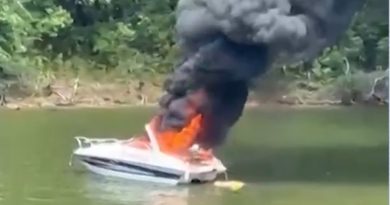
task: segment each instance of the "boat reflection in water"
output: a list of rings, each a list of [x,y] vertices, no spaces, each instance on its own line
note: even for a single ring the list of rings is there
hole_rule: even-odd
[[[189,205],[189,187],[183,186],[169,186],[150,183],[129,181],[113,178],[107,178],[96,175],[91,175],[85,178],[85,197],[91,200],[91,204],[95,204],[130,205],[134,204],[161,205]]]

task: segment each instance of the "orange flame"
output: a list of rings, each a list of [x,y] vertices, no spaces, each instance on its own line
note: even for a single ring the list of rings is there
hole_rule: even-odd
[[[161,116],[155,116],[149,124],[152,131],[160,149],[160,151],[173,155],[185,158],[194,154],[189,150],[194,143],[198,134],[201,129],[201,126],[203,119],[202,115],[195,109],[204,99],[206,96],[202,89],[197,91],[193,93],[189,96],[189,100],[186,109],[187,114],[193,115],[188,124],[180,130],[172,130],[160,131],[157,129],[160,123]],[[147,148],[150,141],[147,137],[144,136],[137,139],[139,140],[129,142],[131,146],[136,146],[140,148]],[[204,150],[199,146],[195,152],[197,156],[203,159],[208,159],[213,156],[212,149]]]
[[[198,133],[201,127],[202,118],[201,114],[197,114],[196,116],[192,118],[188,125],[183,128],[179,131],[169,130],[162,132],[156,131],[155,127],[157,119],[156,118],[152,120],[152,127],[157,139],[156,139],[160,147],[161,151],[169,153],[177,153],[184,152],[190,148],[193,144]]]

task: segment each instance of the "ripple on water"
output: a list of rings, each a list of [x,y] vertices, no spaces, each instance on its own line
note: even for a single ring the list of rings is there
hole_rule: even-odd
[[[6,192],[4,185],[5,184],[0,183],[0,201],[4,201],[5,200]],[[0,174],[1,176],[1,171]]]
[[[45,204],[52,203],[54,199],[53,198],[53,187],[39,186],[35,186],[37,187],[32,187],[31,189],[27,190],[26,197],[24,198],[28,203],[41,204]]]
[[[144,183],[131,181],[121,181],[118,179],[109,179],[95,178],[91,177],[86,179],[85,184],[85,196],[92,200],[98,202],[105,201],[106,203],[117,204],[177,204],[187,204],[188,192],[188,188],[186,187],[169,186],[155,185]]]
[[[53,199],[51,198],[44,198],[38,197],[28,196],[30,197],[26,197],[26,200],[30,202],[34,202],[45,203],[53,202]]]

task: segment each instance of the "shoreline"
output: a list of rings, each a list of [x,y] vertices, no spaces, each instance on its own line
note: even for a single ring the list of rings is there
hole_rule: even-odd
[[[101,105],[83,103],[67,104],[59,104],[57,105],[53,103],[36,104],[26,103],[21,102],[17,103],[13,102],[0,107],[0,110],[64,110],[87,109],[121,109],[144,108],[153,108],[158,109],[158,103],[134,104],[99,104]],[[260,103],[256,102],[246,102],[244,110],[251,109],[273,108],[288,109],[336,109],[354,107],[387,107],[386,105],[382,105],[374,104],[375,105],[362,104],[344,105],[340,102],[319,101],[306,103],[307,104],[299,104],[283,103],[275,101],[275,102]]]
[[[150,80],[130,79],[123,81],[123,79],[117,79],[101,81],[73,78],[64,78],[53,81],[47,86],[41,86],[39,90],[33,90],[20,86],[10,87],[4,94],[5,98],[3,106],[0,106],[0,109],[9,109],[13,110],[28,109],[84,109],[88,108],[99,109],[107,109],[144,107],[157,108],[159,99],[163,94],[161,87],[161,79],[154,81]],[[358,106],[382,106],[387,104],[375,102],[365,102],[343,103],[342,100],[323,98],[320,99],[316,97],[315,92],[311,92],[302,98],[298,94],[303,91],[296,89],[295,90],[284,92],[259,93],[255,90],[251,92],[245,105],[245,109],[252,108],[259,108],[263,107],[270,108],[274,107],[294,109],[311,108],[331,108]]]

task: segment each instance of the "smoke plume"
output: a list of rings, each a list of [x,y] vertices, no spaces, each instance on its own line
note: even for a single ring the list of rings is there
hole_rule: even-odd
[[[362,6],[363,0],[179,0],[177,7],[177,14],[176,18],[177,42],[181,49],[182,57],[174,72],[166,82],[164,87],[166,94],[160,99],[161,113],[161,129],[180,129],[197,113],[201,113],[204,118],[201,132],[198,137],[198,143],[206,147],[213,147],[222,143],[229,130],[240,117],[248,95],[248,85],[249,81],[261,75],[275,63],[287,63],[314,58],[326,47],[335,43],[348,27],[355,12]]]

